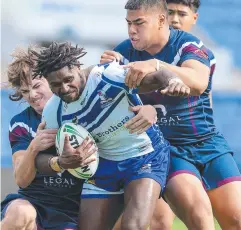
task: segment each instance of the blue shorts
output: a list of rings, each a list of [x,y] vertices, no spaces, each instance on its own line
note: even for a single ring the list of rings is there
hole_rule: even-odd
[[[237,152],[235,152],[234,157],[235,160],[239,169],[239,170],[241,174],[241,151]]]
[[[30,199],[20,194],[9,194],[1,203],[1,221],[4,217],[7,209],[11,202],[17,199],[21,199],[29,201],[33,206],[36,210],[37,214],[36,222],[37,228],[39,230],[77,230],[78,228],[78,217],[77,215],[73,218],[59,210],[55,210],[51,208],[47,208],[46,205],[39,204],[36,200]]]
[[[177,175],[182,173],[186,173],[194,175],[198,177],[202,182],[206,190],[210,190],[216,188],[233,181],[241,181],[241,175],[234,159],[233,154],[226,141],[222,135],[217,134],[211,138],[204,141],[198,143],[181,146],[171,146],[171,160],[170,169],[169,173],[168,180]]]
[[[120,161],[113,161],[101,158],[100,157],[99,165],[97,171],[93,177],[88,180],[84,183],[81,198],[107,198],[113,195],[118,195],[123,194],[126,186],[132,181],[138,179],[145,178],[149,178],[154,180],[160,184],[162,190],[165,188],[167,176],[169,168],[170,156],[170,147],[168,143],[164,145],[161,145],[157,150],[145,155],[135,157]]]

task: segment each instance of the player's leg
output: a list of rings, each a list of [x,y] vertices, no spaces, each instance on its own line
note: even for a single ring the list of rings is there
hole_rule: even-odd
[[[118,178],[117,162],[104,159],[100,157],[98,168],[93,178],[89,179],[83,186],[81,197],[79,220],[79,224],[80,230],[107,230],[112,229],[115,223],[123,210],[123,191],[120,190],[118,183],[119,182]]]
[[[203,175],[206,183],[209,188],[208,195],[212,204],[214,214],[220,225],[222,229],[227,230],[236,230],[241,229],[241,176],[235,161],[234,160],[232,155],[228,153],[220,156],[214,159],[206,165]]]
[[[170,206],[174,212],[185,224],[189,229],[195,229],[199,230],[214,229],[214,223],[211,205],[210,201],[204,189],[201,181],[201,177],[198,170],[193,164],[186,160],[172,155],[171,160],[171,165],[169,179],[166,187],[164,196]]]
[[[158,229],[167,230],[171,230],[175,216],[168,204],[162,199],[159,199],[157,202],[153,217],[152,216],[151,225],[151,230],[160,230]]]
[[[147,230],[150,225],[151,219],[153,215],[155,209],[156,203],[159,197],[161,190],[160,184],[154,180],[150,178],[143,178],[132,181],[126,186],[124,195],[125,199],[125,207],[122,218],[121,225],[121,229],[130,230]]]
[[[167,230],[171,230],[175,216],[175,215],[172,211],[169,206],[163,199],[159,199],[157,202],[153,216],[151,221],[150,228],[152,230],[160,230],[158,229]],[[113,230],[120,230],[121,228],[121,224],[122,214],[118,219],[113,228]]]
[[[124,198],[125,196],[125,207],[122,218],[121,225],[121,229],[130,229],[137,230],[135,229],[146,230],[150,226],[152,217],[156,206],[157,201],[160,196],[161,189],[165,187],[166,181],[167,176],[169,168],[170,150],[169,144],[164,144],[156,148],[154,152],[139,157],[131,158],[126,161],[119,164],[119,167],[126,169],[124,173],[125,181]]]
[[[12,201],[4,208],[2,212],[3,218],[1,224],[1,229],[4,230],[14,229],[25,230],[33,230],[37,229],[36,221],[37,213],[35,209],[31,203],[29,201],[21,199],[17,199]]]
[[[120,201],[120,197],[117,195],[107,198],[91,198],[83,199],[82,198],[80,207],[79,228],[81,230],[111,230],[123,210],[123,205],[121,205]]]

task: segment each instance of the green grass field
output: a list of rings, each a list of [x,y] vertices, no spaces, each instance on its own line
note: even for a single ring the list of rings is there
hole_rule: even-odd
[[[187,230],[187,228],[183,223],[183,222],[176,218],[174,222],[173,227],[172,229],[175,230]],[[215,229],[217,230],[221,230],[221,229],[216,221],[215,222]]]

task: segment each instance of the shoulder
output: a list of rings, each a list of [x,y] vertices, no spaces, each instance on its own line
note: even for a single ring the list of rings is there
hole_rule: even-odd
[[[132,45],[130,39],[127,39],[125,40],[118,45],[114,48],[114,51],[118,52],[122,54],[126,52],[130,49],[134,47]]]
[[[33,118],[33,109],[30,107],[28,107],[25,109],[24,110],[13,117],[10,122],[10,126],[14,125],[14,123],[18,123],[23,122],[21,123],[26,123],[31,120],[29,119],[32,118]]]
[[[9,127],[9,132],[11,133],[15,133],[19,135],[25,135],[28,133],[30,133],[33,137],[35,136],[35,132],[37,127],[40,122],[40,119],[35,112],[31,107],[28,107],[20,113],[16,115],[11,119]]]
[[[42,121],[43,119],[46,123],[46,128],[58,128],[58,111],[60,108],[61,104],[61,100],[58,96],[54,95],[48,100],[48,101],[44,108],[42,115]]]
[[[179,30],[175,30],[175,44],[176,42],[177,46],[182,47],[184,44],[187,45],[191,43],[192,44],[194,44],[201,47],[202,45],[203,47],[203,44],[201,40],[195,36],[190,33]]]

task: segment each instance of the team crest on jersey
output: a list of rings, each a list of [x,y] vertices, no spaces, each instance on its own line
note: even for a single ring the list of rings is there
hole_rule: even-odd
[[[78,123],[78,117],[76,116],[74,116],[73,120],[72,118],[72,123],[73,123],[77,125]]]
[[[109,106],[113,103],[113,98],[109,98],[107,97],[105,92],[103,90],[99,90],[98,93],[100,99],[101,107],[101,108],[105,108]]]

